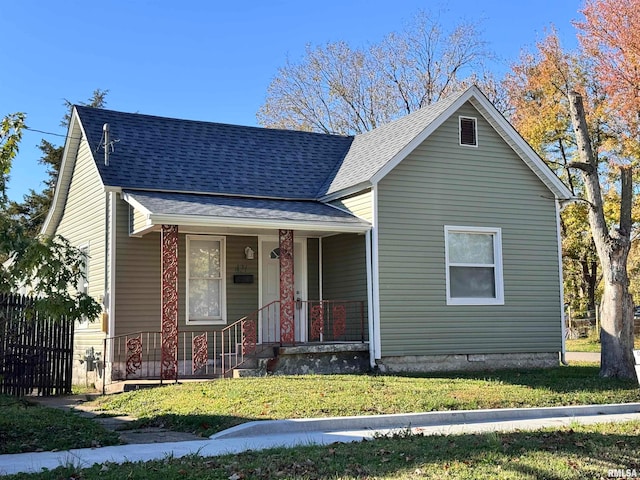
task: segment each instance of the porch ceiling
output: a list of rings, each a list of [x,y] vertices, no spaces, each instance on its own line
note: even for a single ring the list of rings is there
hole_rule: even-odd
[[[159,225],[172,224],[187,227],[222,229],[231,232],[239,230],[256,233],[276,229],[289,229],[316,235],[331,233],[364,233],[372,227],[370,223],[334,207],[317,201],[265,199],[261,198],[234,197],[180,193],[124,190],[121,197],[132,206],[139,218],[131,232],[132,235],[141,235],[149,231],[156,230]]]

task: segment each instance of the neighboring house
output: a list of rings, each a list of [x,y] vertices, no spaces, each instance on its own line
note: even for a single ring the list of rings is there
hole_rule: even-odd
[[[312,371],[321,364],[309,352],[349,355],[365,352],[367,365],[389,371],[413,371],[555,365],[563,348],[563,309],[558,217],[561,206],[572,195],[476,87],[472,87],[379,128],[352,137],[181,120],[76,106],[73,111],[54,200],[42,233],[61,234],[88,254],[87,282],[81,287],[104,304],[104,321],[80,325],[75,336],[79,360],[90,347],[105,360],[107,378],[202,376],[230,369],[263,346],[276,346],[266,368],[276,371],[282,355],[293,354],[310,362],[302,371]],[[87,378],[79,363],[77,380]]]

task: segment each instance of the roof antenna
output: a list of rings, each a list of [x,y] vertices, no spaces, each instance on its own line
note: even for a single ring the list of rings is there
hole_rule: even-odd
[[[109,124],[105,123],[103,126],[104,148],[104,162],[105,166],[109,166],[109,150],[110,146],[109,131]]]

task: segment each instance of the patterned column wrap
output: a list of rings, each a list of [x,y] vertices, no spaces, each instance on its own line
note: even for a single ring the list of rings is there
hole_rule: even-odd
[[[162,301],[161,324],[161,380],[177,380],[178,366],[178,225],[162,225],[162,236],[162,266],[161,295]]]
[[[131,338],[126,341],[127,356],[126,359],[126,378],[137,373],[141,369],[142,365],[142,354],[143,350],[142,343],[142,334],[137,337]]]
[[[287,344],[291,344],[295,343],[295,319],[294,315],[295,309],[294,263],[294,239],[292,230],[279,230],[279,242],[280,254],[279,258],[280,278],[280,342]]]
[[[192,337],[192,375],[200,374],[200,370],[206,369],[208,358],[208,345],[207,332]]]

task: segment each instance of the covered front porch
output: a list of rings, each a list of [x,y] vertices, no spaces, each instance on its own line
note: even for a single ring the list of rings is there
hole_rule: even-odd
[[[289,361],[295,356],[301,373],[338,369],[336,362],[319,369],[323,361],[318,358],[356,359],[357,369],[369,368],[368,298],[370,290],[366,242],[369,223],[322,204],[322,213],[311,213],[305,204],[303,217],[294,221],[243,217],[241,222],[195,215],[174,214],[155,203],[144,205],[146,197],[136,193],[123,196],[131,207],[128,237],[122,241],[146,253],[153,247],[158,253],[160,293],[156,329],[151,322],[138,322],[135,317],[116,305],[116,320],[104,342],[105,376],[110,382],[131,379],[156,379],[165,383],[184,378],[204,378],[273,373],[295,373]],[[116,272],[116,296],[130,309],[127,299],[137,287],[136,277],[143,283],[141,270],[125,265]],[[141,211],[147,217],[142,221],[136,217]],[[119,271],[127,282],[118,283]],[[190,198],[200,206],[202,198]],[[303,203],[272,201],[279,204]],[[282,215],[291,216],[291,212],[281,211]],[[339,360],[347,370],[352,367]],[[310,360],[304,368],[304,358]]]

